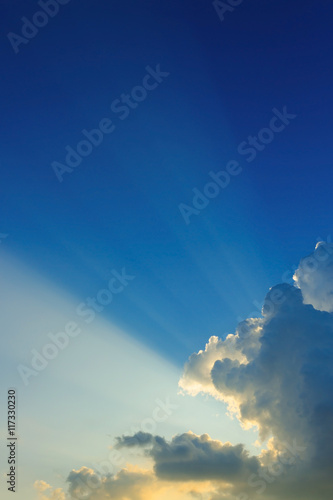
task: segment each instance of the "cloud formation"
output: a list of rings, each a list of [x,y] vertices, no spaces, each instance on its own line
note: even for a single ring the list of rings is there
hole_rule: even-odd
[[[227,402],[245,426],[256,425],[262,439],[273,438],[271,442],[277,452],[287,443],[297,442],[303,466],[304,477],[294,474],[294,478],[300,478],[309,486],[313,477],[313,485],[323,489],[322,498],[330,498],[325,492],[325,484],[318,485],[318,474],[328,483],[333,457],[333,316],[333,244],[319,243],[311,256],[302,260],[295,274],[295,285],[282,284],[271,288],[265,299],[261,318],[247,320],[239,325],[235,333],[224,340],[211,337],[204,350],[192,355],[187,363],[180,384],[181,388],[192,395],[202,392],[210,394]],[[299,489],[304,490],[299,483]]]
[[[69,475],[67,480],[69,484],[67,500],[77,499],[84,500],[169,500],[171,498],[174,500],[193,500],[193,498],[208,499],[207,494],[207,483],[194,483],[190,481],[183,483],[176,483],[162,480],[157,477],[152,470],[143,470],[133,466],[129,465],[126,469],[122,469],[118,474],[101,477],[92,470],[86,467],[82,467],[78,470],[72,470]]]
[[[315,308],[322,311],[333,312],[333,243],[318,242],[313,253],[301,260],[299,267],[294,274],[294,278],[296,285],[301,289],[305,304],[311,304]]]
[[[260,467],[259,460],[255,457],[249,457],[248,452],[244,450],[244,446],[240,444],[233,446],[229,443],[224,443],[210,438],[208,434],[198,436],[191,432],[175,436],[170,442],[159,436],[153,436],[148,434],[143,442],[140,436],[135,435],[131,437],[127,436],[118,439],[118,447],[127,447],[130,439],[133,443],[136,439],[138,446],[150,446],[149,456],[153,458],[155,475],[159,478],[171,481],[178,481],[227,480],[236,479],[239,483],[251,473],[257,473]]]
[[[66,500],[66,496],[65,493],[62,488],[53,489],[52,486],[45,482],[46,481],[38,480],[40,481],[35,481],[34,486],[35,489],[38,493],[38,500]]]
[[[67,479],[69,485],[68,492],[70,498],[90,500],[103,500],[109,498],[116,500],[122,500],[127,497],[133,500],[142,500],[147,487],[151,486],[155,480],[153,474],[149,471],[133,470],[123,469],[116,475],[110,475],[101,477],[92,470],[86,467],[82,467],[78,470],[72,470]]]
[[[144,500],[189,499],[212,500],[294,500],[298,498],[305,500],[332,500],[331,482],[333,453],[333,244],[319,243],[311,256],[302,259],[294,277],[294,285],[280,284],[271,288],[265,299],[261,318],[251,318],[239,324],[234,334],[229,334],[224,340],[212,335],[204,349],[190,356],[179,384],[184,392],[194,396],[199,393],[205,393],[227,403],[230,411],[235,413],[244,427],[257,426],[262,441],[269,440],[266,448],[257,456],[250,456],[242,444],[223,443],[212,439],[206,434],[199,436],[189,432],[176,435],[170,440],[144,432],[116,438],[116,448],[140,449],[152,463],[150,470],[141,470],[129,466],[115,475],[101,476],[86,467],[71,472],[68,477],[68,498],[84,498],[88,500]],[[40,490],[44,495],[45,484],[40,483]]]

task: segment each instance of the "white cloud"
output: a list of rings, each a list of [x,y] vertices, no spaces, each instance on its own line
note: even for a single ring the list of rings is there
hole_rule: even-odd
[[[331,299],[333,245],[319,244],[311,258],[318,262],[310,272],[304,258],[295,274],[295,286],[283,284],[271,288],[266,297],[261,318],[251,318],[239,324],[234,334],[228,335],[225,340],[211,337],[203,350],[191,355],[180,381],[181,390],[192,395],[205,393],[227,402],[244,426],[256,425],[262,440],[269,439],[267,447],[257,457],[250,456],[242,444],[231,444],[211,439],[207,434],[199,435],[189,432],[177,435],[170,440],[145,432],[119,437],[115,446],[128,448],[139,447],[153,462],[153,468],[147,471],[136,470],[129,466],[113,476],[99,476],[86,466],[68,476],[70,497],[78,493],[79,482],[95,484],[86,495],[86,500],[105,500],[110,497],[116,500],[154,500],[199,498],[205,500],[246,500],[260,498],[264,500],[294,500],[298,498],[305,500],[331,500],[331,477],[333,458],[333,319]]]
[[[193,395],[201,391],[227,401],[236,412],[243,425],[257,425],[262,440],[273,437],[270,458],[286,444],[297,443],[302,466],[297,474],[293,474],[294,480],[293,486],[307,496],[321,476],[322,499],[331,497],[325,492],[330,478],[328,474],[333,460],[333,315],[328,312],[333,310],[333,245],[320,243],[308,260],[303,259],[295,274],[296,286],[282,284],[270,289],[265,301],[262,318],[248,320],[239,325],[235,333],[223,340],[212,337],[204,350],[192,355],[185,367],[184,374],[180,381],[181,388]],[[303,488],[302,484],[307,484],[307,488]],[[278,487],[274,485],[272,491]]]
[[[301,289],[304,299],[304,303],[313,305],[316,309],[329,312],[333,312],[333,243],[318,242],[313,253],[301,260],[299,267],[295,272],[294,279],[297,286]]]

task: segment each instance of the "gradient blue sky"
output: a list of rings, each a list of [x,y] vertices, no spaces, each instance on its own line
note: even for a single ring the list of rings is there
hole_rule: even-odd
[[[69,318],[76,305],[105,286],[112,269],[124,269],[136,278],[101,314],[98,320],[124,332],[178,373],[191,353],[200,350],[210,335],[224,336],[234,330],[239,318],[245,318],[256,309],[253,302],[262,303],[269,287],[282,281],[283,274],[298,264],[300,257],[312,251],[318,238],[326,240],[332,233],[332,165],[333,85],[331,25],[333,6],[330,1],[298,0],[246,0],[221,22],[211,1],[155,1],[99,2],[72,0],[15,55],[7,36],[8,32],[21,33],[22,15],[30,19],[39,7],[36,1],[15,0],[2,3],[1,28],[2,77],[0,135],[2,140],[0,196],[2,207],[0,233],[9,234],[0,244],[3,265],[25,270],[22,287],[27,291],[32,283],[44,283],[36,296],[43,297],[46,289],[56,291],[58,318],[45,323],[45,328],[62,328],[61,314]],[[81,129],[94,129],[103,117],[113,118],[116,130],[59,184],[51,165],[53,161],[63,162],[67,145],[74,147],[82,138]],[[209,180],[208,172],[222,170],[230,159],[238,160],[244,170],[187,226],[179,210],[179,203],[191,204],[193,187],[201,190]],[[250,164],[237,151],[238,145],[270,122],[273,107],[282,110],[283,106],[297,116]],[[148,65],[154,68],[158,63],[169,75],[123,122],[110,109],[111,102],[141,83]],[[27,335],[18,356],[29,361],[29,349],[38,344],[37,336],[33,336],[34,323],[24,317],[24,294],[19,307],[21,323],[15,323],[18,344]],[[4,364],[8,381],[17,376],[16,364]],[[98,327],[99,342],[108,342],[108,328]],[[20,288],[19,273],[3,273]],[[67,298],[68,314],[63,312],[60,297]],[[45,306],[38,305],[34,318]],[[44,396],[48,388],[38,387]]]
[[[333,7],[328,2],[298,1],[246,1],[221,21],[210,2],[93,2],[72,0],[15,56],[6,35],[9,30],[20,34],[21,16],[31,17],[37,9],[36,2],[9,2],[2,14],[2,45],[4,76],[2,83],[2,169],[1,196],[4,216],[0,231],[7,233],[6,250],[81,299],[101,288],[110,269],[124,267],[137,277],[129,291],[106,314],[164,355],[182,364],[190,348],[197,348],[204,331],[223,333],[234,327],[235,318],[253,310],[252,300],[261,301],[271,283],[280,281],[282,273],[298,262],[305,249],[311,250],[317,237],[325,238],[331,233],[331,204],[332,44],[329,28]],[[123,122],[115,117],[116,130],[60,184],[50,166],[52,161],[62,161],[67,143],[74,147],[81,138],[81,130],[94,128],[102,117],[112,117],[110,102],[142,82],[146,66],[158,64],[171,75]],[[244,171],[198,216],[193,216],[191,225],[185,226],[177,205],[192,201],[192,189],[204,187],[210,170],[222,169],[230,158],[240,160]],[[272,108],[285,106],[298,117],[249,165],[237,152],[238,144],[268,124]]]

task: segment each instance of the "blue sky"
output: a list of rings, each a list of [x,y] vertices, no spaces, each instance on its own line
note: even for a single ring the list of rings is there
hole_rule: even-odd
[[[333,7],[329,2],[245,0],[221,21],[211,1],[127,2],[95,2],[70,0],[27,44],[20,44],[15,54],[7,33],[21,34],[23,15],[30,20],[39,8],[37,2],[17,0],[2,6],[2,51],[4,75],[1,96],[2,176],[0,186],[2,206],[0,233],[7,234],[0,246],[4,266],[25,269],[23,283],[44,283],[38,297],[50,290],[67,303],[70,312],[104,287],[116,269],[136,277],[98,316],[103,325],[97,330],[101,342],[109,342],[107,324],[125,333],[179,374],[189,355],[201,349],[211,334],[224,338],[235,329],[239,320],[257,314],[269,288],[313,250],[318,239],[329,240],[332,233],[331,209],[333,96],[331,15]],[[51,163],[64,162],[67,144],[73,148],[84,138],[81,131],[95,129],[104,117],[111,119],[115,129],[59,183]],[[178,206],[191,204],[195,187],[201,191],[211,179],[208,172],[224,170],[231,159],[237,161],[243,170],[198,214],[192,215],[187,225]],[[296,117],[249,162],[238,150],[241,143],[268,126],[277,108],[281,113],[284,107]],[[142,83],[148,68],[157,68],[168,74],[123,120],[109,106]],[[30,348],[39,344],[31,322],[24,323],[24,298],[21,300],[22,322],[11,329],[32,339],[17,357],[28,362]],[[62,327],[63,306],[59,304],[57,320],[49,320],[49,329]],[[17,377],[15,361],[5,368],[8,379]],[[15,272],[6,278],[20,285]]]
[[[109,312],[115,320],[130,325],[142,339],[182,363],[187,354],[187,342],[195,348],[204,328],[212,331],[233,328],[235,313],[222,298],[226,283],[237,290],[236,315],[246,315],[254,300],[262,300],[271,281],[278,281],[285,270],[296,263],[304,247],[310,251],[318,235],[325,239],[330,232],[330,166],[331,82],[331,40],[328,27],[331,7],[307,2],[245,2],[220,20],[211,3],[173,2],[163,5],[154,2],[98,5],[72,0],[26,45],[22,44],[16,56],[8,40],[3,36],[5,79],[2,84],[3,172],[1,187],[5,214],[2,231],[9,234],[5,248],[81,298],[99,288],[110,267],[125,266],[138,277],[131,291],[132,303],[138,296],[161,316],[172,316],[172,324],[166,329],[152,321],[139,306],[130,305],[128,295]],[[187,228],[177,206],[192,201],[194,187],[202,188],[208,180],[208,171],[222,169],[231,158],[240,160],[244,171],[198,216],[194,216]],[[64,161],[66,145],[77,146],[84,128],[92,130],[104,116],[115,119],[116,130],[60,184],[51,168],[52,161]],[[298,117],[249,164],[236,152],[239,144],[268,124],[274,107],[281,109],[285,106]],[[112,101],[141,83],[147,67],[159,65],[170,74],[123,122],[109,109]],[[36,10],[35,2],[15,3],[4,12],[4,28],[20,34],[20,16],[32,17]],[[239,288],[238,278],[231,270],[224,252],[239,253],[238,271],[250,273],[251,293]],[[178,338],[178,350],[169,352],[168,335]]]

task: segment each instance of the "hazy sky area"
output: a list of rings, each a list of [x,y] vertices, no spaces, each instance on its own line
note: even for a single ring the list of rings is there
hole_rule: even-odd
[[[302,500],[330,500],[333,456],[333,315],[332,142],[333,109],[332,28],[333,4],[328,0],[129,1],[47,0],[11,0],[1,4],[1,156],[0,287],[2,345],[0,367],[1,497],[22,500]],[[17,461],[15,494],[8,490],[7,391],[16,388]]]

